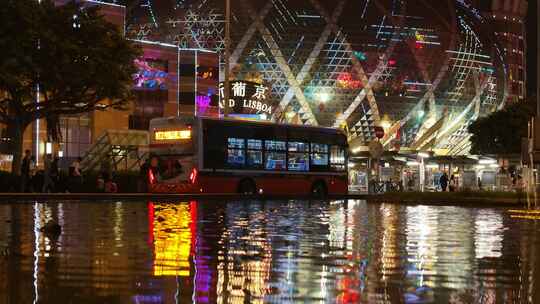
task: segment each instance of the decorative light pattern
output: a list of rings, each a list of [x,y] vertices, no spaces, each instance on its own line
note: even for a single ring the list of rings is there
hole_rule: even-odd
[[[446,2],[420,1],[400,1],[338,0],[331,3],[319,0],[277,0],[273,1],[249,1],[233,5],[233,48],[230,62],[235,79],[249,80],[255,77],[269,86],[269,98],[279,105],[272,118],[277,121],[338,127],[345,127],[351,139],[358,138],[366,144],[375,138],[374,128],[381,125],[383,115],[392,123],[383,141],[389,149],[395,146],[434,149],[443,154],[462,154],[468,151],[466,126],[476,119],[503,106],[507,92],[506,71],[497,42],[477,10],[464,1],[455,1],[451,10]],[[223,47],[223,2],[216,0],[185,2],[175,5],[152,6],[153,16],[146,6],[134,9],[128,25],[128,33],[132,38],[145,39],[177,44],[182,47],[206,48],[221,51]],[[158,28],[152,27],[154,16],[158,16]]]

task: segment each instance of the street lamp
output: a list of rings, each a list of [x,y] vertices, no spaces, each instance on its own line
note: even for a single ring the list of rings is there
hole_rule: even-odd
[[[230,0],[226,0],[225,15],[225,37],[224,41],[225,45],[224,46],[225,55],[224,88],[224,117],[228,117],[230,110],[229,106],[230,94],[230,82],[229,78],[230,74]]]

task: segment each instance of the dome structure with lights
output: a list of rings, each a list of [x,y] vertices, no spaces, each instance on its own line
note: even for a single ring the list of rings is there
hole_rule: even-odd
[[[339,0],[333,1],[311,0],[232,0],[232,19],[231,69],[235,79],[257,79],[271,87],[271,97],[278,106],[273,118],[278,121],[346,128],[353,143],[366,145],[375,138],[375,126],[385,127],[385,136],[382,140],[387,149],[432,150],[439,154],[456,155],[468,153],[470,145],[467,127],[474,120],[504,106],[507,92],[506,71],[501,51],[492,32],[480,13],[465,0],[444,0],[440,1],[418,0]],[[224,0],[208,0],[160,1],[142,0],[128,6],[127,34],[130,38],[173,43],[182,47],[211,49],[222,51],[224,44]]]

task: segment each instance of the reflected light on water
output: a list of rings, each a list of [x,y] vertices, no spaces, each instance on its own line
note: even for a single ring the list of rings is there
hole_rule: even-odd
[[[476,215],[475,224],[476,231],[474,236],[475,242],[475,254],[477,259],[488,258],[498,258],[502,256],[502,245],[503,237],[502,233],[504,230],[502,215],[497,211],[485,209],[487,210],[479,210]]]
[[[0,303],[12,303],[14,298],[23,303],[327,303],[538,303],[538,253],[540,248],[535,221],[515,219],[511,216],[525,212],[500,209],[483,209],[385,204],[369,204],[363,201],[236,201],[232,202],[179,202],[157,203],[116,202],[95,204],[91,202],[7,204],[0,207]],[[54,236],[40,230],[50,220],[62,225],[62,234]]]
[[[429,276],[436,275],[436,271],[433,265],[437,262],[438,257],[435,251],[436,248],[435,243],[437,239],[438,227],[437,212],[431,208],[426,206],[420,206],[416,207],[407,207],[407,244],[406,248],[408,255],[409,268],[407,271],[407,276],[415,281],[416,287],[433,286],[433,282],[429,281]]]
[[[192,215],[196,215],[195,204],[181,203],[177,204],[167,203],[149,203],[149,212],[154,216],[152,225],[153,231],[154,261],[153,270],[154,276],[180,276],[185,277],[190,276],[190,258],[192,239],[195,233],[192,223],[197,218],[192,219]]]

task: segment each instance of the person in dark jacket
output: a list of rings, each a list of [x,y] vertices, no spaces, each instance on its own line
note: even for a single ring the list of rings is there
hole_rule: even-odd
[[[54,186],[54,181],[52,175],[52,165],[53,161],[52,156],[51,154],[47,154],[44,159],[43,183],[42,187],[42,191],[43,193],[54,192],[55,184]]]
[[[147,159],[140,167],[139,173],[138,186],[138,192],[141,193],[147,193],[148,191],[148,171],[150,168],[150,159]]]
[[[446,191],[448,184],[448,176],[445,171],[440,178],[439,182],[442,190],[443,192],[447,192]]]
[[[27,192],[30,190],[31,176],[31,154],[30,150],[25,150],[25,155],[22,161],[21,170],[21,192]]]

